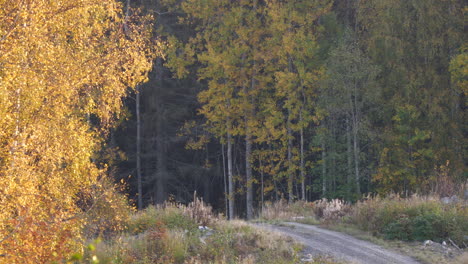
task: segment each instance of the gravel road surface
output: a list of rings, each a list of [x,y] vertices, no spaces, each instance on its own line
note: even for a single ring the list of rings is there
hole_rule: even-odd
[[[304,254],[313,256],[318,255],[324,255],[331,256],[335,259],[347,263],[378,264],[414,264],[419,263],[411,258],[391,251],[367,241],[360,240],[346,234],[328,230],[315,226],[291,222],[287,222],[285,226],[281,226],[261,224],[255,226],[279,232],[288,235],[304,245]]]

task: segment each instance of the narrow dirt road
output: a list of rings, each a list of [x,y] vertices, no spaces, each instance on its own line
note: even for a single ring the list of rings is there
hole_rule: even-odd
[[[320,228],[321,227],[291,222],[287,222],[285,226],[268,225],[264,224],[256,225],[259,227],[279,232],[288,235],[305,245],[304,254],[319,255],[326,255],[331,256],[335,259],[347,263],[378,264],[389,264],[393,263],[404,264],[414,264],[419,263],[411,258],[391,251],[369,242],[357,239],[351,236],[341,233]]]

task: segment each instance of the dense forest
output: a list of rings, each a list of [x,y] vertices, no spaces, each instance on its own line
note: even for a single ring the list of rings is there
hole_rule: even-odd
[[[189,203],[195,192],[228,218],[242,217],[252,220],[267,201],[339,198],[354,202],[366,195],[397,193],[405,197],[416,193],[449,196],[461,191],[467,182],[467,117],[468,75],[466,33],[466,2],[459,0],[166,0],[75,0],[0,0],[0,249],[5,252],[58,260],[61,253],[71,251],[83,225],[81,216],[104,200],[116,211],[126,202],[116,196],[113,186],[118,183],[138,209],[168,200]]]
[[[265,200],[289,199],[343,198],[353,201],[365,194],[397,192],[404,195],[433,192],[448,196],[466,182],[466,40],[464,15],[466,11],[463,1],[408,1],[388,0],[354,1],[134,1],[131,6],[153,16],[154,33],[167,44],[164,58],[155,59],[148,82],[139,86],[140,93],[125,101],[129,111],[127,118],[115,132],[115,143],[126,158],[116,160],[116,176],[130,182],[133,194],[137,194],[137,179],[141,178],[143,204],[160,203],[170,196],[179,201],[189,201],[195,189],[206,200],[230,215],[250,218]]]

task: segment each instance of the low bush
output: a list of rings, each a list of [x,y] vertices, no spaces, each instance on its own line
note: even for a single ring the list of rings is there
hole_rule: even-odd
[[[398,196],[390,196],[386,198],[368,198],[354,205],[348,221],[361,229],[381,234],[386,238],[390,239],[411,240],[429,240],[439,241],[451,239],[460,245],[464,244],[464,235],[468,234],[468,206],[462,202],[450,204],[442,204],[437,197],[427,197],[415,196],[404,199]]]
[[[113,183],[109,178],[104,177],[86,193],[81,193],[78,203],[84,212],[82,219],[84,224],[83,229],[85,238],[90,239],[99,236],[104,237],[123,230],[127,228],[127,225],[134,210],[130,205],[126,196],[121,192],[123,187]]]

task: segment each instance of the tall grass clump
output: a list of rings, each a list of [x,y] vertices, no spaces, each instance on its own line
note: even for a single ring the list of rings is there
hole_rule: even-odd
[[[424,197],[416,195],[404,199],[397,195],[393,195],[385,198],[375,197],[370,197],[354,205],[348,221],[361,229],[377,234],[383,235],[386,239],[396,239],[409,241],[416,240],[420,241],[429,239],[430,240],[439,241],[450,239],[461,245],[468,242],[464,240],[466,235],[468,235],[468,207],[466,203],[461,202],[449,204],[443,204],[437,197],[431,196]]]
[[[269,202],[265,203],[264,208],[261,213],[259,219],[269,221],[294,221],[307,224],[332,223],[338,222],[348,215],[351,210],[351,205],[343,200],[337,199],[329,200],[325,198],[313,202],[309,202],[300,200],[293,203],[288,203],[286,200],[282,199],[273,203]]]
[[[161,263],[185,263],[189,264],[218,263],[299,263],[300,246],[289,239],[272,232],[256,228],[251,225],[241,221],[227,221],[222,217],[212,213],[211,207],[195,196],[194,201],[188,205],[169,202],[159,206],[151,206],[142,211],[136,212],[129,216],[125,225],[127,229],[116,232],[111,236],[104,236],[100,242],[87,242],[92,244],[86,249],[80,263],[98,263],[102,264],[113,263],[133,263],[138,264]],[[79,259],[78,254],[75,260]]]
[[[264,204],[263,209],[260,213],[260,219],[265,220],[290,220],[299,217],[315,217],[313,209],[313,203],[308,202],[300,200],[290,204],[284,199],[282,199],[275,202],[271,202],[269,201]]]

